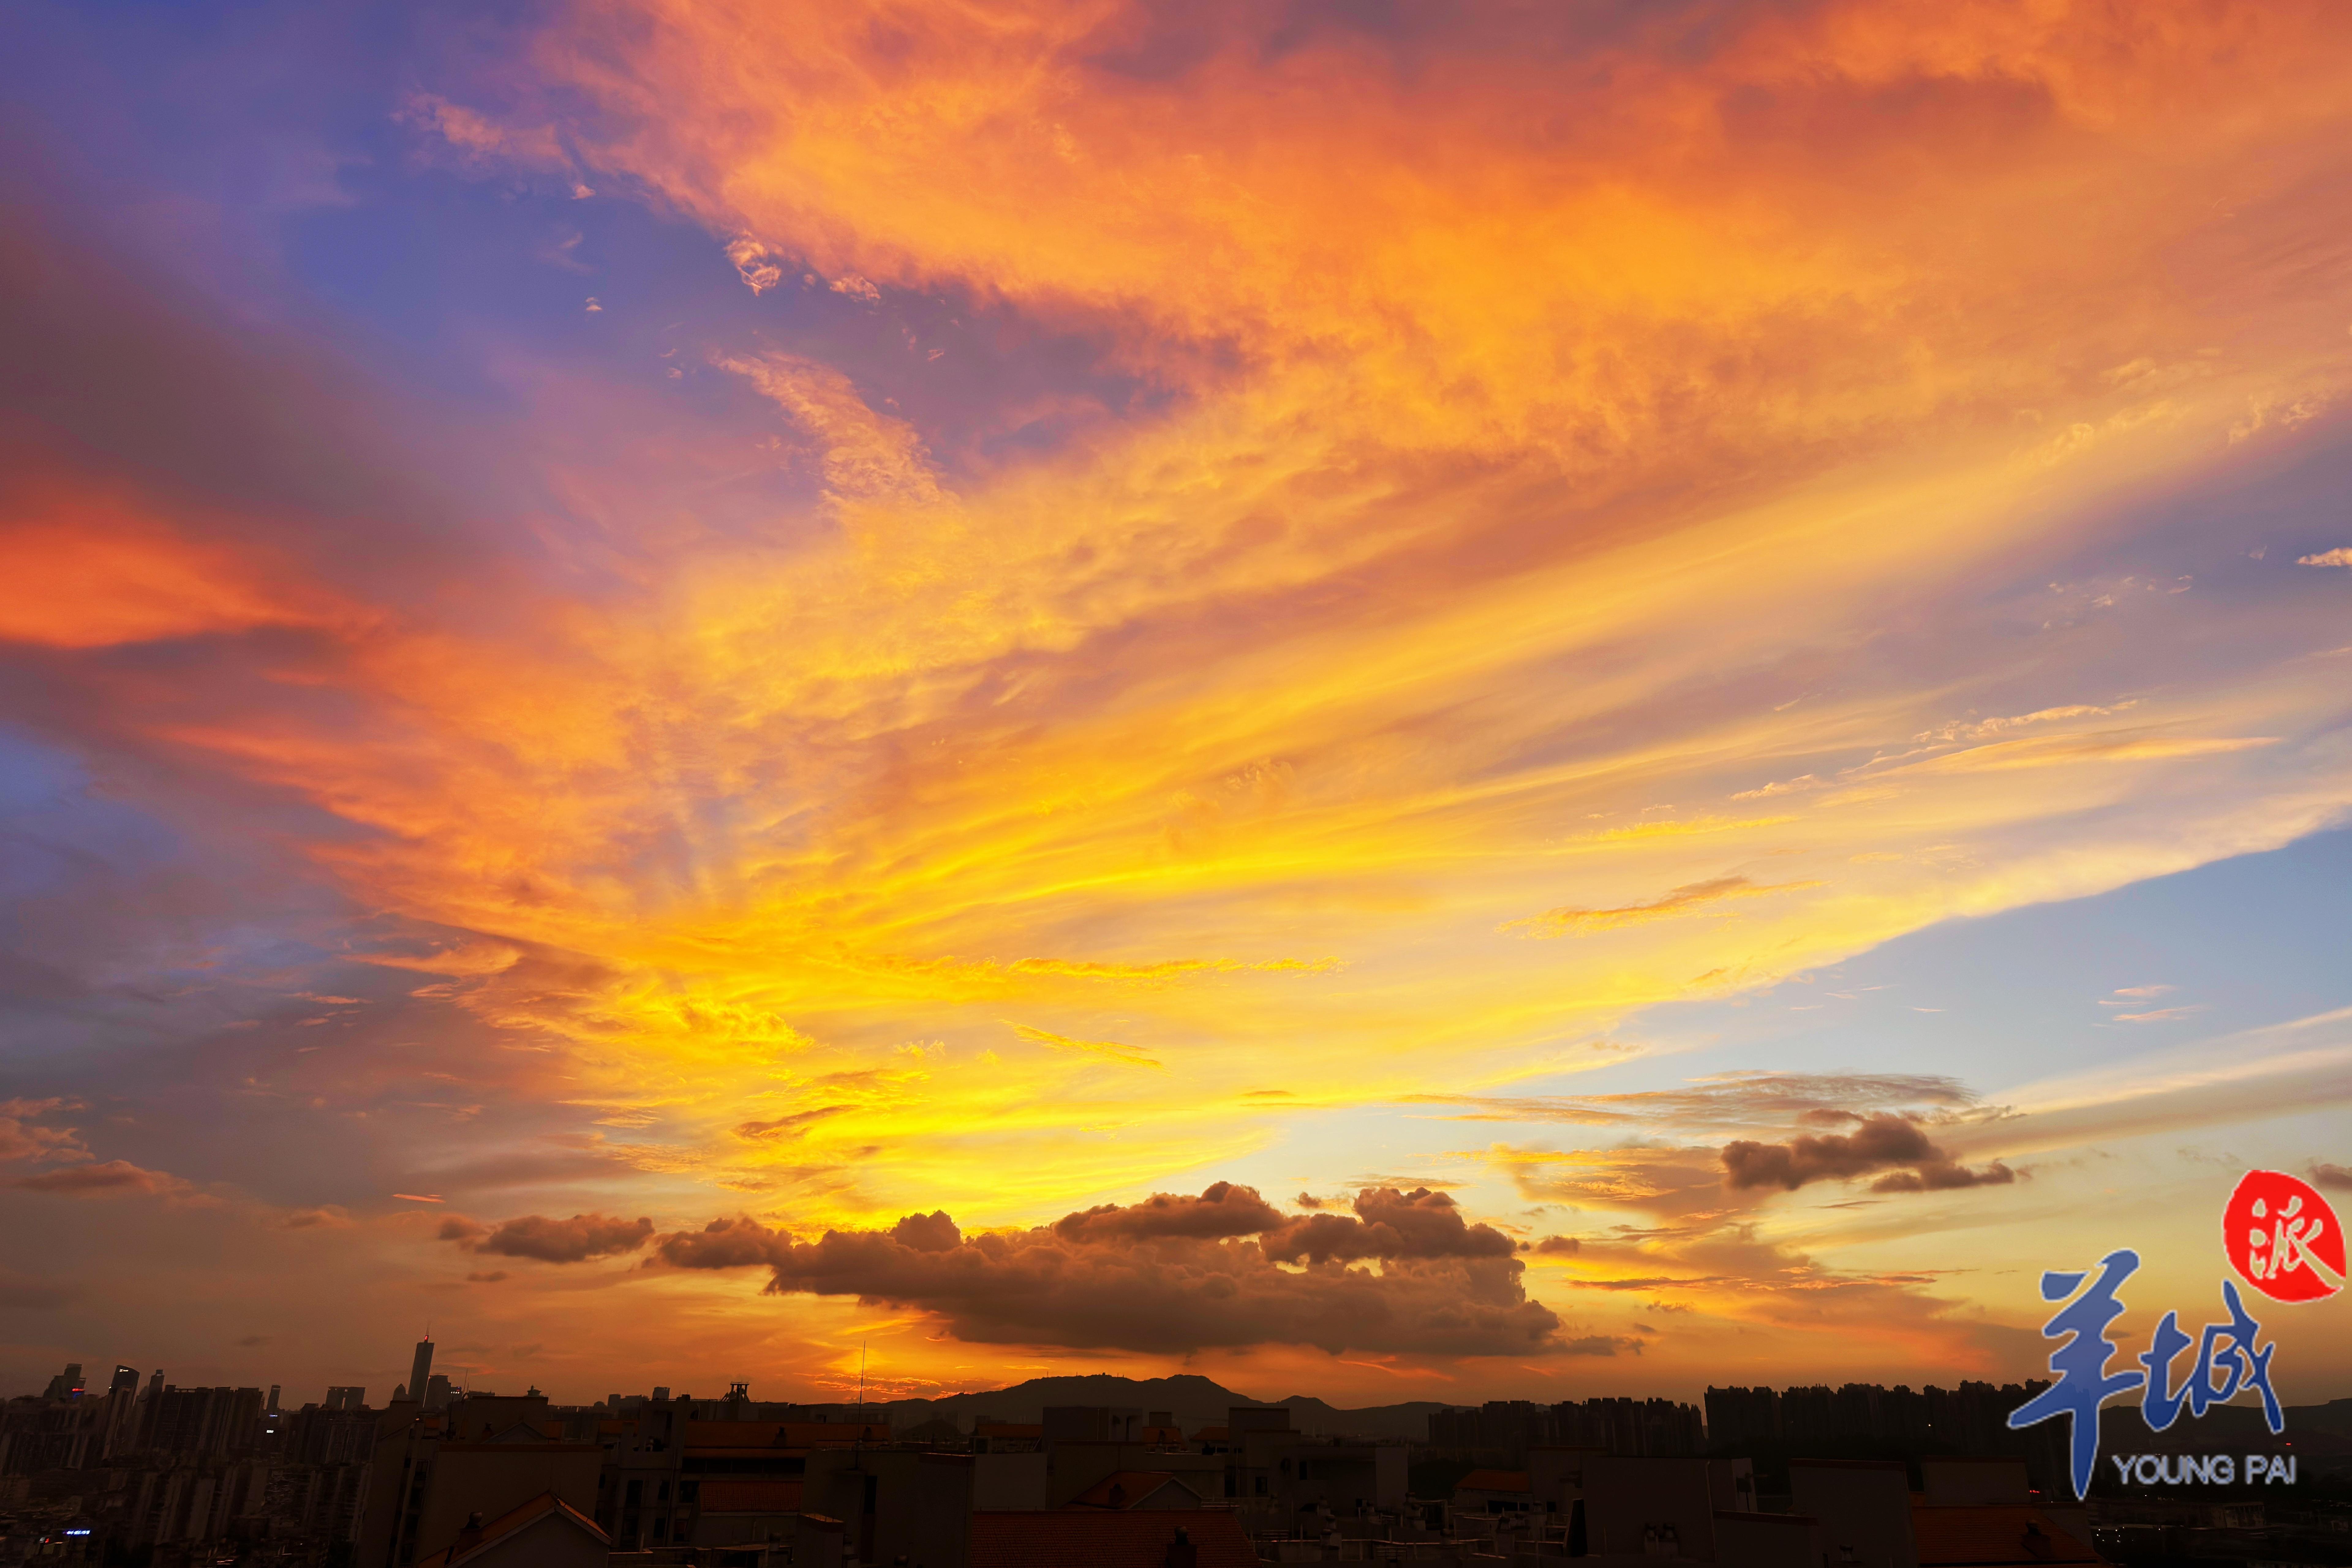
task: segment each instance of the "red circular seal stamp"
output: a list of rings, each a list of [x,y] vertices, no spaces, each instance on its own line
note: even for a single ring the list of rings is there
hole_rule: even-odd
[[[2235,1270],[2263,1294],[2281,1302],[2304,1302],[2328,1298],[2343,1287],[2346,1268],[2346,1243],[2341,1225],[2327,1200],[2307,1183],[2284,1173],[2257,1170],[2246,1173],[2226,1205],[2222,1222],[2225,1253]]]

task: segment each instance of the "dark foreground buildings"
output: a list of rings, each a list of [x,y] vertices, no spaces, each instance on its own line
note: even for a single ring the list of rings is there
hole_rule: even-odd
[[[1658,1568],[1657,1559],[1731,1568],[2001,1568],[2007,1564],[2352,1565],[2352,1510],[2329,1504],[2329,1465],[2352,1453],[2352,1401],[2329,1460],[2329,1406],[2289,1432],[2311,1474],[2294,1496],[2095,1496],[2086,1510],[2055,1489],[2054,1427],[2011,1434],[2004,1422],[2029,1387],[1709,1389],[1705,1409],[1664,1400],[1504,1403],[1431,1413],[1423,1440],[1302,1433],[1284,1406],[1235,1405],[1221,1420],[1180,1424],[1171,1412],[1100,1405],[1048,1407],[1038,1423],[927,1421],[897,1432],[877,1409],[753,1402],[740,1384],[724,1399],[614,1394],[591,1407],[555,1406],[542,1394],[454,1390],[430,1369],[431,1346],[420,1344],[411,1380],[378,1406],[352,1386],[289,1411],[274,1388],[183,1388],[120,1366],[99,1387],[77,1365],[0,1413],[0,1568],[22,1563],[240,1564],[347,1568],[599,1568],[616,1563],[742,1568],[1248,1568],[1259,1563],[1387,1561],[1530,1565],[1576,1556],[1599,1568]]]

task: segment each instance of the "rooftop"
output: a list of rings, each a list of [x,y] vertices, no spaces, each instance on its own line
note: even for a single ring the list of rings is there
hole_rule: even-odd
[[[971,1517],[968,1568],[1185,1568],[1181,1552],[1171,1553],[1181,1531],[1192,1549],[1191,1568],[1259,1568],[1259,1559],[1234,1514],[1212,1510],[1187,1511],[1179,1516],[1155,1511],[1071,1510],[975,1512]]]
[[[1101,1509],[1134,1509],[1165,1489],[1173,1487],[1183,1495],[1172,1500],[1172,1506],[1190,1507],[1198,1506],[1198,1495],[1172,1473],[1158,1471],[1119,1471],[1108,1476],[1072,1500],[1074,1506]]]
[[[553,1491],[547,1491],[484,1524],[469,1523],[451,1545],[418,1561],[415,1568],[457,1568],[502,1539],[552,1517],[558,1526],[585,1531],[600,1542],[609,1544],[609,1537],[588,1518],[562,1500]]]
[[[2046,1563],[2096,1563],[2104,1561],[2088,1546],[2053,1523],[2041,1510],[2031,1506],[1999,1504],[1913,1504],[1913,1530],[1920,1568],[1989,1568],[1992,1565]]]

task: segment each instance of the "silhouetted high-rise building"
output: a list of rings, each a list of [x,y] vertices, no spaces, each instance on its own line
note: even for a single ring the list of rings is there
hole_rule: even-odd
[[[158,1393],[146,1410],[141,1446],[154,1452],[201,1458],[223,1458],[252,1448],[258,1436],[263,1397],[259,1388],[180,1388],[166,1386]]]
[[[108,1391],[101,1451],[109,1456],[129,1449],[136,1429],[136,1415],[139,1398],[138,1375],[137,1370],[119,1363],[113,1370]]]
[[[286,1418],[285,1458],[295,1463],[315,1465],[362,1462],[370,1457],[375,1434],[376,1415],[355,1400],[346,1405],[310,1406]]]
[[[444,1375],[436,1373],[431,1375],[426,1381],[423,1405],[426,1410],[438,1410],[446,1408],[450,1402],[452,1391],[449,1380]]]
[[[1780,1394],[1769,1386],[1707,1387],[1705,1395],[1706,1421],[1710,1440],[1717,1447],[1773,1445],[1782,1440],[1782,1433]]]
[[[415,1345],[411,1374],[405,1385],[409,1398],[422,1402],[425,1399],[434,1354],[434,1345],[428,1335]]]
[[[2064,1472],[2063,1458],[2052,1445],[2054,1424],[2015,1433],[2006,1426],[2007,1414],[2047,1384],[2032,1380],[2019,1386],[1964,1381],[1956,1388],[1866,1385],[1707,1388],[1706,1401],[1709,1440],[1717,1453],[1780,1451],[1800,1456],[1827,1458],[1870,1453],[2004,1455],[2023,1458],[2036,1485],[2053,1486]]]
[[[364,1407],[366,1391],[362,1385],[331,1385],[327,1390],[322,1407],[331,1411],[357,1410]]]

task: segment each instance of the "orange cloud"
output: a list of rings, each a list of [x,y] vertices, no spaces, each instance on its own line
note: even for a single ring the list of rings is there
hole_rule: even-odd
[[[889,7],[882,17],[814,5],[675,7],[610,1],[574,7],[543,38],[535,67],[604,111],[572,126],[583,158],[648,180],[715,231],[799,253],[819,272],[915,290],[967,279],[1042,307],[1118,313],[1131,353],[1168,363],[1150,339],[1236,337],[1281,376],[1321,360],[1349,363],[1391,438],[1634,453],[1644,436],[1824,438],[1908,418],[1941,403],[2062,396],[2065,374],[1982,353],[2008,314],[2059,285],[2089,294],[2133,274],[2210,174],[2332,101],[2343,19],[2308,4],[2263,16],[2177,4],[2125,16],[1847,4],[1735,11],[1693,39],[1672,16],[1607,26],[1471,6],[1444,31],[1323,25],[1274,44],[1272,18],[1216,7],[1154,30],[1129,6]],[[1958,229],[1943,220],[1956,201],[2034,209],[2035,223]],[[2273,113],[2256,125],[2221,109],[2244,81],[2265,83]],[[2088,202],[2042,201],[2059,186],[2098,193]],[[2099,178],[2118,159],[2139,172],[2129,184]]]
[[[804,1243],[743,1217],[660,1238],[660,1258],[679,1268],[770,1268],[772,1292],[858,1296],[915,1307],[942,1317],[958,1339],[984,1343],[1042,1342],[1166,1352],[1275,1342],[1449,1356],[1522,1354],[1559,1349],[1557,1315],[1526,1298],[1509,1243],[1487,1226],[1465,1226],[1444,1194],[1377,1189],[1358,1199],[1359,1220],[1322,1214],[1287,1224],[1252,1190],[1220,1182],[1195,1198],[1161,1194],[1135,1206],[1100,1205],[1050,1227],[966,1237],[945,1211],[906,1215],[887,1231],[830,1231]],[[1381,1271],[1347,1268],[1345,1260],[1380,1259]]]
[[[1144,1353],[1343,1342],[1433,1358],[1633,1339],[1567,1324],[1522,1289],[1506,1219],[1514,1200],[1636,1213],[1664,1236],[1552,1237],[1527,1256],[1595,1296],[1673,1289],[1748,1327],[1945,1312],[1916,1279],[1731,1236],[1831,1166],[1949,1196],[1997,1169],[1944,1131],[1893,1161],[1796,1119],[1967,1112],[1969,1091],[1936,1073],[1749,1077],[1648,1095],[1512,1095],[1507,1085],[1625,1060],[1619,1024],[1654,1004],[1759,986],[1947,918],[2080,894],[2287,839],[2341,813],[2341,682],[2271,655],[2340,615],[2244,596],[2049,589],[2078,627],[2041,608],[2046,573],[2123,530],[2124,503],[2308,441],[2343,382],[2337,300],[2298,258],[2335,253],[2341,207],[2307,197],[2345,141],[2349,21],[2329,6],[1732,5],[1696,33],[1672,14],[1456,6],[1443,29],[1319,20],[1283,37],[1262,8],[593,2],[558,9],[483,109],[450,83],[400,110],[417,147],[469,173],[541,166],[688,215],[764,312],[795,291],[866,324],[891,359],[782,325],[677,351],[711,427],[572,367],[516,370],[515,490],[535,496],[403,584],[285,552],[283,537],[359,530],[323,515],[268,530],[233,508],[59,481],[0,511],[0,637],[74,671],[55,730],[89,714],[133,790],[196,816],[213,802],[356,914],[315,950],[401,984],[399,1026],[310,1066],[319,1103],[360,1082],[473,1129],[485,1103],[642,1141],[421,1154],[402,1183],[579,1188],[570,1218],[446,1222],[458,1247],[561,1263],[639,1252],[677,1270],[756,1265],[826,1311],[874,1295],[997,1345],[1070,1340]],[[1486,1190],[1454,1211],[1434,1173],[1371,1186],[1336,1153],[1282,1179],[1367,1197],[1276,1229],[1150,1231],[1156,1185],[1289,1145],[1297,1104],[1332,1122],[1400,1103],[1623,1134],[1636,1144],[1468,1156]],[[1031,439],[1031,399],[950,389],[929,312],[985,339],[1051,338],[1132,400]],[[283,628],[196,679],[48,657]],[[177,1179],[94,1158],[29,1180],[90,1194]],[[1716,1145],[1734,1130],[1792,1177],[1727,1194]],[[1164,1297],[1147,1334],[1102,1327],[1142,1278]],[[1182,1320],[1227,1288],[1249,1309],[1212,1331]],[[614,1215],[751,1211],[694,1232]],[[1940,1318],[1906,1342],[1925,1356],[1970,1353]],[[1449,1290],[1493,1311],[1450,1338],[1437,1316]],[[669,1268],[626,1269],[631,1289],[693,1289]],[[323,1206],[284,1226],[341,1233]]]
[[[274,579],[232,545],[202,542],[161,521],[116,488],[54,481],[12,490],[0,504],[0,638],[73,650],[188,636],[240,632],[266,626],[320,626],[337,619],[331,601],[315,588]]]

